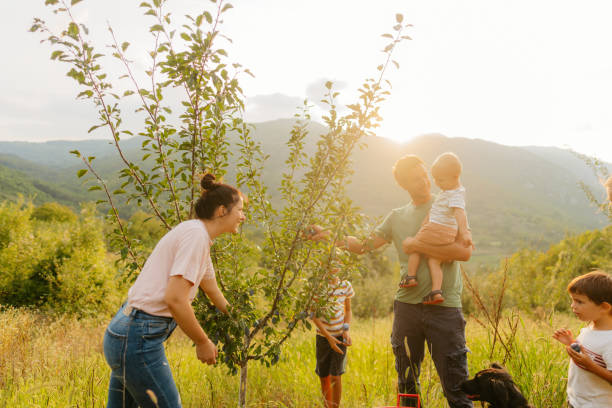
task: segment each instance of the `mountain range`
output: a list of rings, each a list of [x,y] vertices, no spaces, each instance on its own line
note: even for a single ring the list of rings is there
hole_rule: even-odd
[[[543,248],[567,235],[605,226],[607,219],[592,206],[579,186],[579,181],[589,185],[596,195],[603,191],[594,174],[584,161],[572,152],[554,147],[512,147],[477,139],[449,138],[439,134],[428,134],[403,144],[375,136],[366,138],[367,148],[355,151],[352,157],[354,172],[348,191],[355,204],[361,207],[366,214],[381,217],[393,208],[407,204],[409,195],[395,183],[390,169],[397,158],[410,153],[416,154],[430,165],[438,154],[448,151],[457,153],[464,165],[462,180],[467,192],[467,211],[477,250],[475,254],[482,260],[497,260],[523,246]],[[99,192],[89,193],[75,174],[82,165],[69,151],[76,149],[87,155],[97,156],[94,164],[98,172],[107,180],[116,180],[116,173],[121,164],[114,152],[114,146],[107,140],[87,140],[83,141],[53,141],[42,143],[12,142],[0,142],[0,200],[13,199],[19,194],[32,197],[36,203],[55,201],[75,207],[81,202],[102,198]],[[273,188],[279,185],[288,149],[285,144],[294,121],[287,119],[255,124],[252,136],[262,143],[263,152],[270,154],[264,173],[264,181]],[[134,160],[141,156],[139,137],[123,140],[122,146],[127,156]],[[318,135],[326,130],[319,123],[312,123],[306,141],[306,152],[313,153]],[[128,216],[135,208],[123,208],[123,215]]]

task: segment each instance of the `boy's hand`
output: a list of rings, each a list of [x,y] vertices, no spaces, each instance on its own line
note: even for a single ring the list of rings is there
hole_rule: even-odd
[[[563,328],[555,331],[552,337],[558,341],[568,346],[575,342],[571,331],[565,328]]]
[[[585,353],[579,353],[577,352],[569,346],[566,346],[566,350],[568,354],[577,366],[588,371],[593,371],[593,367],[597,364]]]
[[[347,346],[351,346],[352,344],[352,340],[350,336],[349,331],[344,331],[342,335],[343,339],[343,343]]]
[[[331,348],[336,352],[340,354],[344,354],[342,350],[338,347],[338,344],[342,344],[342,342],[332,336],[331,336],[326,337],[326,338]]]

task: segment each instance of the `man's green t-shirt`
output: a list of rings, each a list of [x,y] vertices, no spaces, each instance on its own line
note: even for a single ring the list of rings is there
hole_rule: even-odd
[[[402,249],[402,241],[408,237],[414,237],[420,228],[433,202],[433,197],[429,202],[416,206],[411,203],[405,206],[392,210],[374,232],[378,236],[394,244],[399,257],[401,278],[407,274],[407,267],[409,255],[404,253]],[[395,299],[404,303],[415,304],[422,303],[423,298],[431,292],[431,279],[426,257],[422,255],[417,272],[418,285],[410,288],[398,288]],[[445,301],[439,306],[454,307],[461,307],[461,301],[462,281],[459,266],[457,262],[442,264],[443,276],[442,290]]]

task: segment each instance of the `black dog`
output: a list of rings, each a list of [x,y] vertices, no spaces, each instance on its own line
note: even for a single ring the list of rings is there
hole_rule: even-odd
[[[465,393],[469,399],[477,401],[484,401],[490,403],[489,408],[532,408],[513,381],[513,379],[505,368],[496,363],[492,363],[490,367],[477,373],[473,379],[464,381],[460,386],[461,390]]]

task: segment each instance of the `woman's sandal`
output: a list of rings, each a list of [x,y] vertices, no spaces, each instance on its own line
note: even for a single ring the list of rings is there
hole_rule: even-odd
[[[415,276],[406,276],[400,281],[399,286],[403,288],[408,288],[413,287],[418,285],[417,277]]]
[[[436,304],[443,303],[445,299],[442,295],[442,291],[440,290],[432,290],[428,295],[423,298],[423,304]]]

